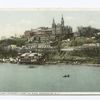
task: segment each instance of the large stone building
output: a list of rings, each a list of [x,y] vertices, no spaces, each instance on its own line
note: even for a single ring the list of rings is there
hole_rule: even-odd
[[[39,42],[37,41],[42,42],[49,41],[50,37],[50,36],[52,33],[52,29],[47,27],[40,27],[36,29],[32,29],[29,31],[25,31],[24,33],[25,37],[27,37],[30,41]]]
[[[64,23],[64,19],[62,15],[61,22],[62,23],[58,23],[56,24],[54,19],[53,18],[52,27],[51,28],[45,27],[40,27],[36,29],[32,29],[27,31],[25,31],[24,35],[25,33],[25,37],[27,37],[30,41],[34,41],[38,42],[36,41],[43,42],[49,41],[62,40],[67,39],[73,37],[73,35],[72,28],[69,26],[65,26]]]
[[[72,28],[69,26],[65,26],[64,23],[64,19],[62,15],[61,22],[61,23],[56,24],[54,19],[53,18],[52,29],[52,35],[56,36],[55,37],[55,39],[60,39],[61,40],[73,37],[73,35]]]

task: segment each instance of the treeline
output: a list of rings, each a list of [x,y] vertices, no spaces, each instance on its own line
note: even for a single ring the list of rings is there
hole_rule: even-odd
[[[77,29],[77,33],[81,36],[88,37],[96,36],[99,31],[100,33],[100,29],[97,29],[90,26],[85,27],[81,26],[80,25]]]
[[[99,31],[100,33],[100,29],[95,28],[90,26],[78,26],[76,31],[74,32],[73,33],[73,29],[70,25],[70,27],[66,27],[67,30],[66,31],[67,33],[71,33],[78,34],[80,36],[87,37],[91,37],[96,36]]]
[[[11,45],[15,45],[19,47],[20,47],[26,44],[27,40],[26,38],[12,38],[14,39],[10,39],[0,40],[0,58],[14,57],[15,57],[19,54],[18,53],[16,49],[8,49],[7,47]]]
[[[0,48],[0,58],[4,58],[15,57],[19,54],[18,53],[16,50],[13,50],[9,49],[11,50],[6,50],[1,47]]]
[[[0,40],[0,46],[5,46],[12,45],[21,46],[26,44],[24,43],[28,40],[25,38],[17,38],[9,39],[9,38],[4,40]]]

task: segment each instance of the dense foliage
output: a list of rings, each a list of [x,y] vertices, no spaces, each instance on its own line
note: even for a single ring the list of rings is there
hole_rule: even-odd
[[[89,38],[83,37],[77,37],[73,39],[69,42],[69,44],[67,45],[72,46],[80,46],[84,44],[95,43],[97,41],[93,38]]]
[[[25,38],[13,38],[15,39],[10,39],[0,40],[0,46],[2,46],[13,45],[20,46],[25,45],[25,42],[28,40]]]
[[[97,29],[90,26],[86,27],[80,26],[76,29],[78,29],[78,34],[79,32],[80,36],[89,37],[95,36],[99,31],[100,33],[100,29]]]
[[[14,39],[10,39],[0,40],[0,58],[14,57],[15,57],[19,54],[18,53],[14,48],[14,50],[10,49],[5,49],[8,47],[6,46],[13,45],[20,46],[21,48],[21,46],[26,44],[24,43],[28,40],[24,38],[12,38]]]

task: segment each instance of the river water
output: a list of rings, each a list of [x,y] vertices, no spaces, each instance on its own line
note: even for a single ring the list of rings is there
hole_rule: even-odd
[[[21,65],[17,64],[1,63],[0,66],[0,92],[99,92],[100,90],[100,67],[92,66],[94,65],[89,66],[83,65],[66,65],[62,64],[56,65],[34,65],[34,68],[29,68],[30,65]],[[68,74],[70,75],[69,79],[68,77],[64,78],[63,76]]]

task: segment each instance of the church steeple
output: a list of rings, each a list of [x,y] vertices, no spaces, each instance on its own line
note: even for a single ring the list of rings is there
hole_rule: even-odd
[[[61,20],[61,25],[64,26],[64,21],[63,14]]]
[[[56,24],[54,19],[53,17],[52,28],[55,28]]]
[[[56,24],[54,19],[53,17],[52,28],[52,34],[56,34]]]

